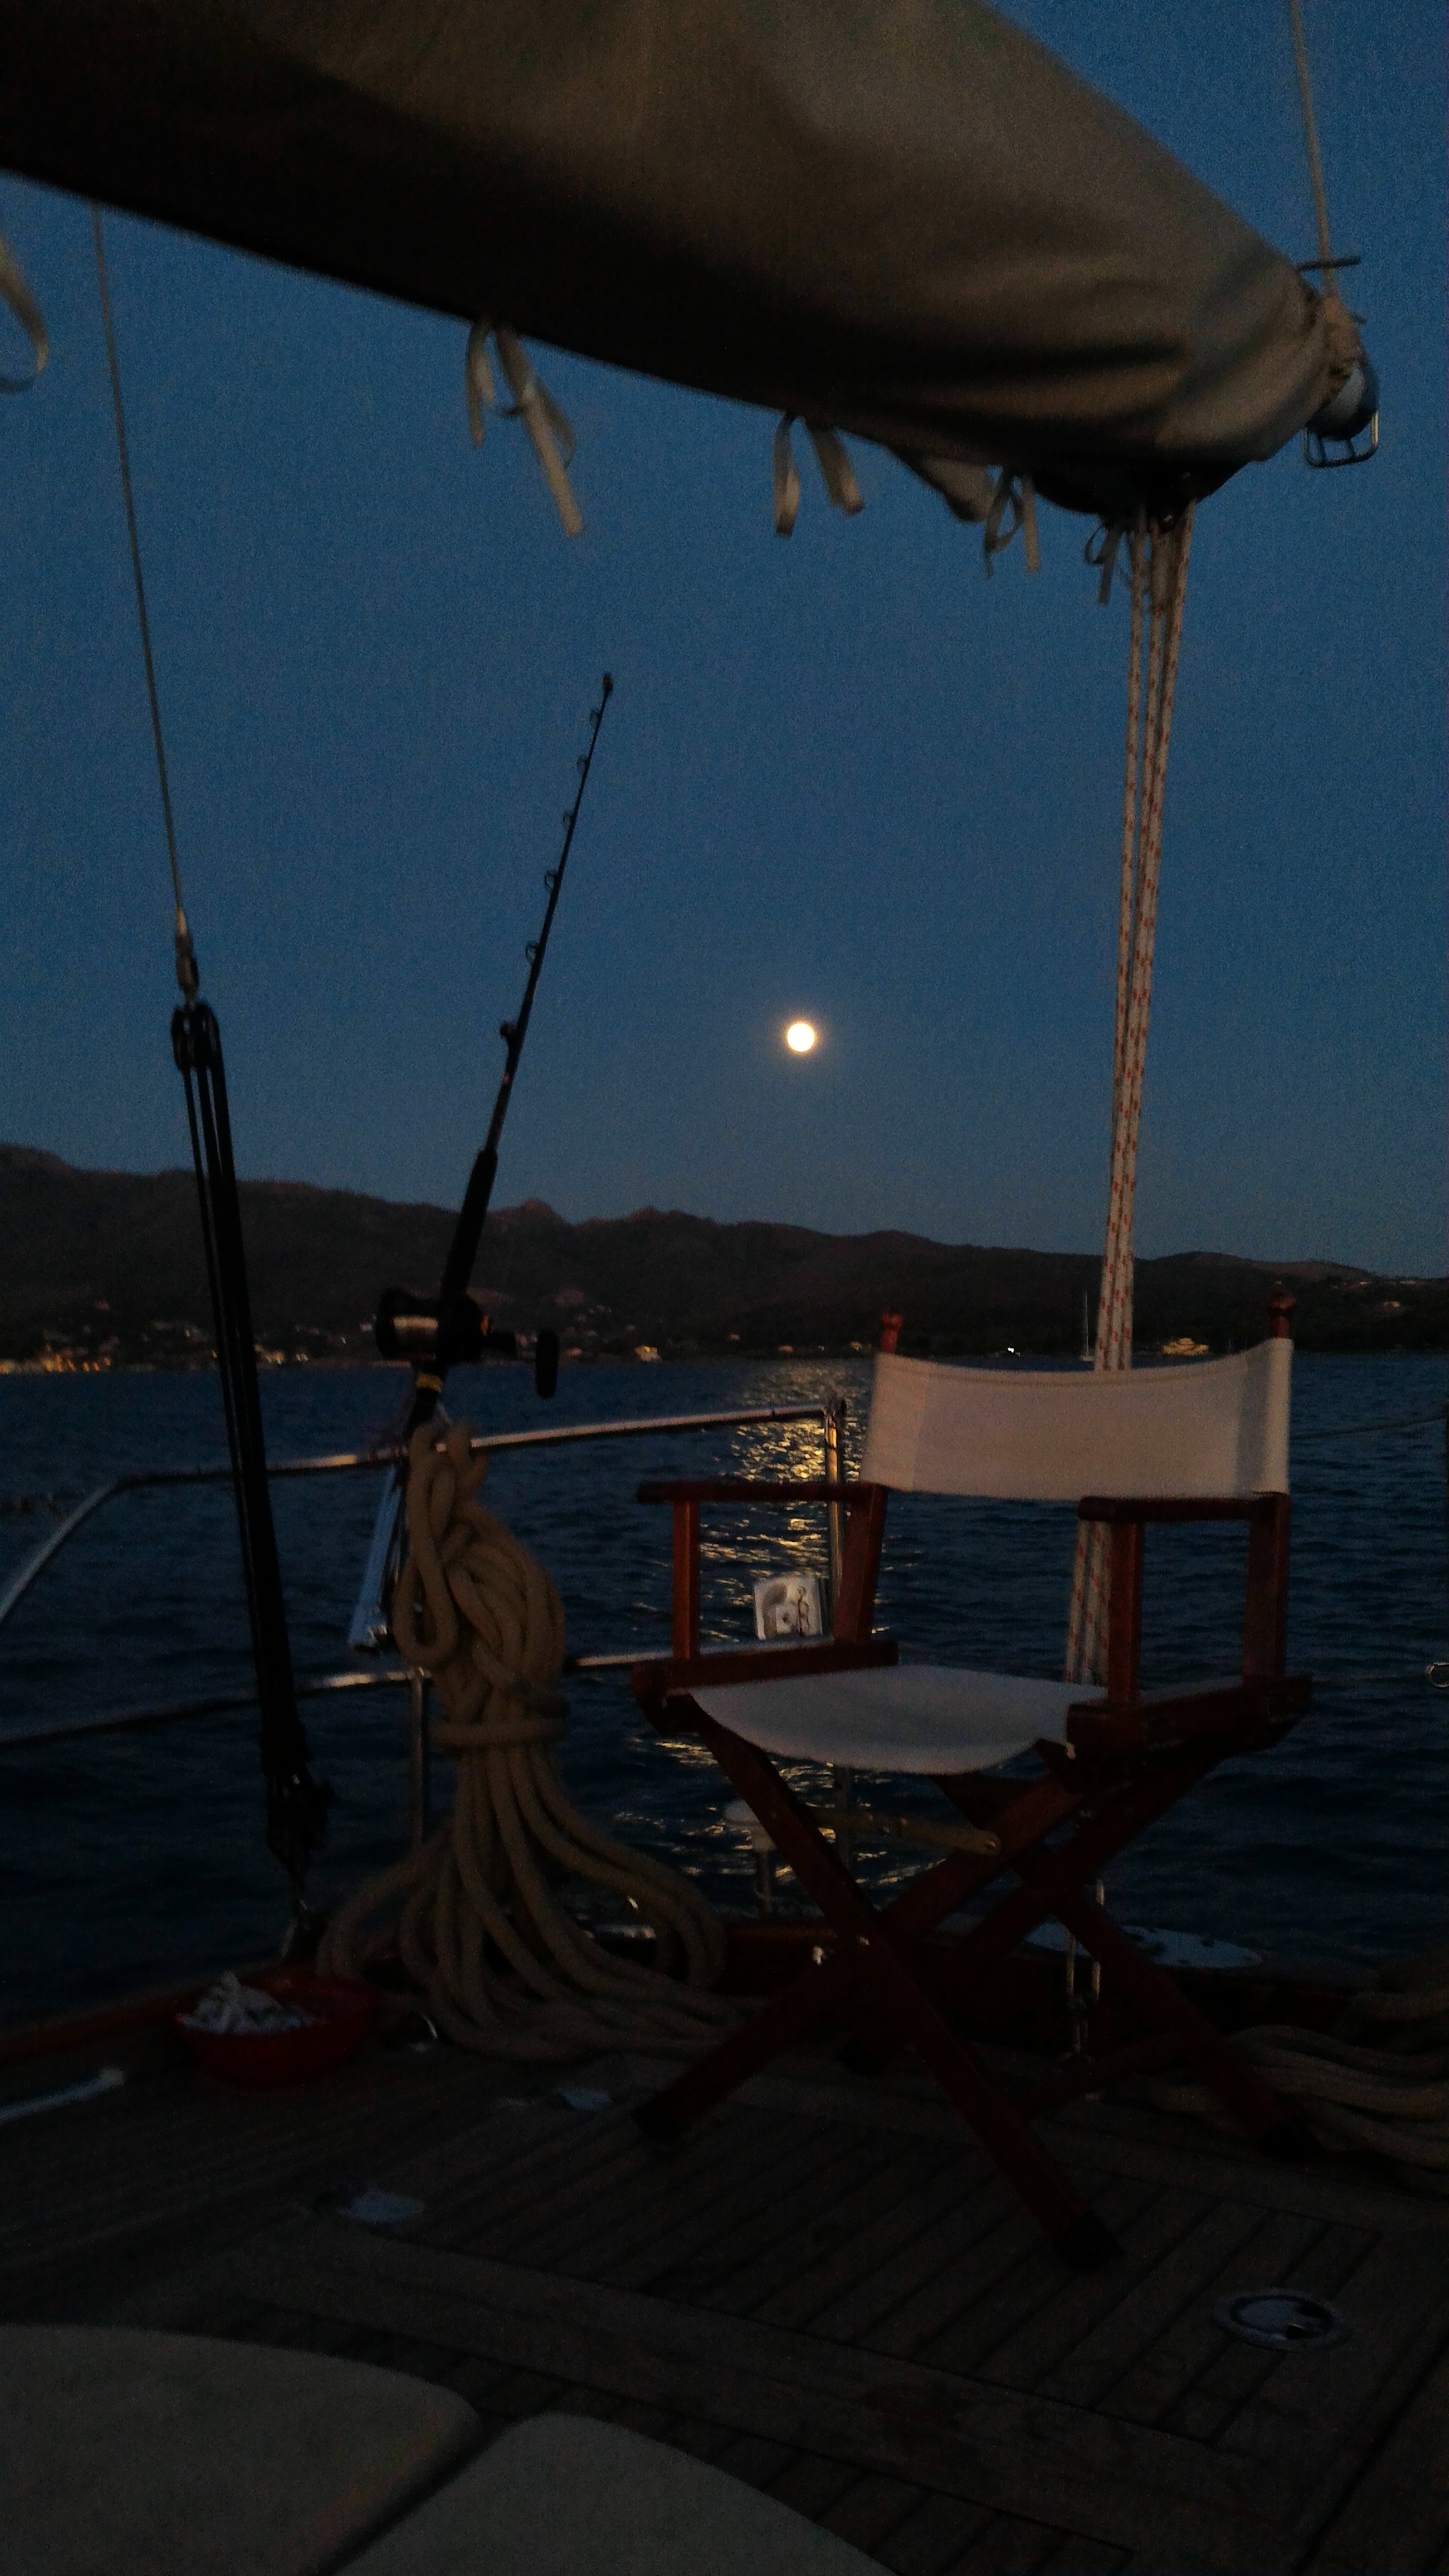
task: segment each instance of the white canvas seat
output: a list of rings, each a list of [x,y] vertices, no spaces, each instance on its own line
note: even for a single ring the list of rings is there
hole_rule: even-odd
[[[1044,1740],[1065,1742],[1067,1709],[1102,1699],[1102,1692],[1090,1686],[928,1665],[899,1665],[823,1675],[798,1675],[742,1686],[697,1689],[692,1697],[716,1721],[779,1758],[922,1776],[947,1776],[991,1769]]]
[[[887,1489],[1005,1500],[1078,1503],[1083,1496],[1221,1498],[1286,1490],[1291,1344],[1281,1338],[1218,1361],[1112,1374],[971,1369],[880,1354],[860,1482]],[[696,1687],[691,1696],[710,1717],[776,1757],[921,1776],[949,1776],[990,1769],[1042,1741],[1065,1741],[1067,1712],[1104,1696],[1089,1686],[948,1667],[909,1665]]]

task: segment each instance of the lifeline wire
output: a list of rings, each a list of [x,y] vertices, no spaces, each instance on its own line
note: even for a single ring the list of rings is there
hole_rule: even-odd
[[[121,477],[156,762],[176,911],[176,967],[178,984],[187,1002],[195,1001],[199,988],[199,973],[182,897],[177,846],[139,543],[119,361],[109,293],[101,213],[94,205],[91,213],[100,296],[113,401]]]

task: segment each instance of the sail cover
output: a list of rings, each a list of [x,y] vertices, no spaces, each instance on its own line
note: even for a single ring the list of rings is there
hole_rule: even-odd
[[[212,239],[470,320],[482,316],[573,352],[857,433],[888,446],[949,489],[953,463],[1029,469],[1053,496],[1113,515],[1139,497],[1167,506],[1276,451],[1347,376],[1354,348],[1347,318],[1128,118],[982,0],[0,0],[0,165]]]

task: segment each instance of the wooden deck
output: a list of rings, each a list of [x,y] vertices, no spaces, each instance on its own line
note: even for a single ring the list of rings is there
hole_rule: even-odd
[[[1335,2159],[1304,2170],[1271,2165],[1213,2133],[1119,2101],[1082,2104],[1045,2130],[1127,2248],[1125,2259],[1088,2276],[1066,2273],[924,2079],[850,2079],[827,2054],[792,2060],[667,2151],[645,2143],[627,2111],[663,2070],[617,2057],[559,2075],[378,2048],[323,2085],[274,2097],[210,2091],[185,2067],[141,2063],[120,2092],[0,2128],[0,2309],[6,2316],[151,2324],[351,2355],[444,2382],[470,2399],[490,2431],[543,2408],[577,2409],[636,2427],[759,2484],[907,2576],[1304,2571],[1302,2576],[1400,2576],[1449,2569],[1449,2209]],[[1340,2345],[1274,2356],[1230,2339],[1211,2318],[1223,2294],[1280,2283],[1328,2296],[1351,2328]],[[317,2211],[328,2188],[366,2180],[416,2195],[423,2214],[384,2234]],[[48,2090],[80,2066],[8,2068],[5,2098]],[[573,2111],[556,2098],[561,2080],[608,2091],[607,2111]]]

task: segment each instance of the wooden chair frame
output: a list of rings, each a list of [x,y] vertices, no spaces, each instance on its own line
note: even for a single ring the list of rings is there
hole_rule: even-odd
[[[703,1742],[764,1826],[834,1935],[788,1984],[635,2115],[649,2136],[668,2140],[828,2016],[855,2009],[854,2066],[878,2066],[910,2042],[1067,2261],[1085,2268],[1118,2252],[1116,2242],[1033,2132],[1029,2119],[1122,2077],[1185,2059],[1261,2149],[1294,2161],[1316,2152],[1311,2132],[1176,1986],[1109,1917],[1090,1892],[1105,1864],[1223,1760],[1274,1744],[1308,1707],[1311,1682],[1284,1669],[1290,1503],[1285,1493],[1214,1499],[1083,1499],[1078,1518],[1110,1527],[1112,1578],[1107,1696],[1069,1710],[1065,1742],[1037,1742],[1038,1776],[1024,1780],[969,1773],[936,1782],[971,1827],[976,1849],[951,1851],[884,1907],[873,1906],[771,1756],[710,1716],[693,1695],[698,1689],[896,1663],[896,1642],[872,1627],[888,1490],[880,1485],[726,1480],[641,1484],[639,1501],[669,1504],[674,1518],[672,1658],[633,1667],[634,1696],[662,1733],[686,1729]],[[702,1651],[699,1620],[700,1511],[709,1506],[843,1502],[848,1523],[831,1639],[767,1651]],[[988,2072],[959,2027],[974,1997],[1031,1931],[1053,1918],[1095,1959],[1146,2028],[1143,2039],[1072,2065],[1012,2098]],[[1245,1521],[1249,1532],[1241,1675],[1218,1685],[1142,1693],[1139,1680],[1144,1542],[1148,1522]],[[927,1943],[946,1919],[1010,1872],[1019,1883],[959,1940]]]

